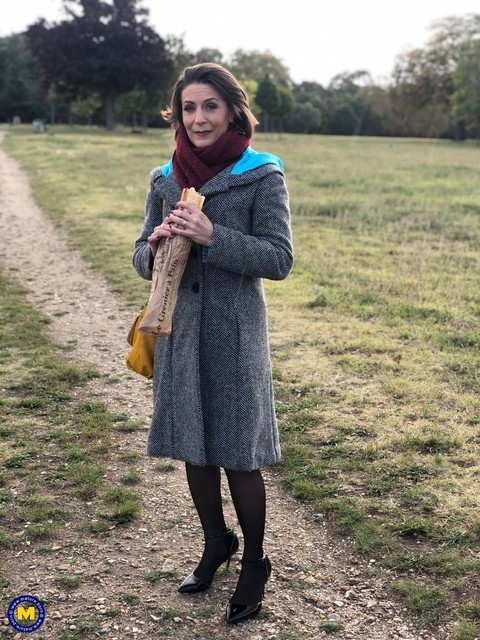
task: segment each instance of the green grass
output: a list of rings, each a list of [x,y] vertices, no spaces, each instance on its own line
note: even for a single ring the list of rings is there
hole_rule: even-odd
[[[107,494],[106,500],[109,506],[109,512],[105,515],[118,524],[123,524],[128,523],[133,520],[140,511],[141,507],[140,499],[137,493],[131,490],[121,486],[110,488]]]
[[[55,581],[56,584],[62,587],[70,589],[76,589],[80,585],[81,581],[79,576],[71,575],[63,575],[56,578]]]
[[[331,621],[324,621],[326,622],[322,622],[319,626],[319,630],[324,632],[327,634],[335,634],[341,631],[341,626],[339,623]]]
[[[291,275],[284,282],[266,282],[274,379],[284,458],[278,469],[297,498],[311,503],[341,534],[350,536],[356,553],[377,559],[377,565],[394,571],[394,593],[426,626],[457,620],[457,636],[468,640],[479,621],[476,612],[480,563],[479,471],[480,377],[480,260],[479,150],[473,145],[448,141],[347,138],[257,134],[253,147],[279,154],[284,160],[290,195],[296,261]],[[149,171],[169,158],[172,146],[169,131],[154,131],[142,136],[82,129],[54,129],[54,136],[32,136],[26,127],[5,140],[5,148],[19,159],[30,174],[38,202],[59,225],[69,229],[72,243],[128,303],[140,307],[148,294],[149,284],[141,281],[131,266],[132,246],[141,226]],[[49,401],[42,394],[12,395],[6,405],[17,415],[19,433],[32,412],[40,416],[49,410]],[[5,470],[21,477],[34,465],[35,453],[27,446],[8,447]],[[104,517],[127,521],[135,516],[136,497],[124,494],[119,503],[109,502]],[[47,361],[43,368],[46,389],[53,371]],[[136,425],[116,422],[117,430],[132,431]],[[59,385],[57,396],[68,395],[68,385]],[[0,422],[0,435],[11,427]],[[7,443],[19,436],[6,435]]]
[[[111,493],[117,490],[104,478],[111,442],[110,434],[115,416],[108,415],[103,404],[90,401],[84,384],[97,375],[90,367],[75,367],[63,360],[62,353],[47,336],[45,318],[27,303],[25,291],[19,283],[10,280],[0,269],[0,387],[0,500],[1,506],[0,549],[11,549],[15,555],[18,543],[25,544],[24,535],[43,554],[50,548],[44,541],[60,540],[66,525],[82,539],[91,519],[105,512],[109,527],[112,519],[123,524],[129,522],[138,510],[138,502],[126,506],[119,495],[114,506],[119,512],[112,510]],[[75,576],[63,576],[57,579],[58,584],[75,588],[79,579]],[[0,593],[6,598],[12,595],[8,593],[9,582],[1,576]],[[97,531],[90,529],[93,535],[105,530],[98,521]],[[17,327],[27,327],[26,332],[18,332]]]
[[[161,580],[170,579],[176,577],[176,573],[173,571],[154,570],[147,573],[145,577],[145,580],[153,584]]]
[[[140,604],[141,602],[140,598],[136,595],[132,594],[125,593],[127,594],[123,594],[122,598],[123,602],[124,602],[130,606],[136,606]]]
[[[405,598],[405,603],[408,610],[420,616],[420,619],[427,625],[437,621],[445,604],[445,591],[432,584],[423,584],[418,581],[414,581],[409,579],[405,579],[397,582],[394,589]]]

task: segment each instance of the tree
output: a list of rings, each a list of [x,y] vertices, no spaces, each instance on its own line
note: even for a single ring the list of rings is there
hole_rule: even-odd
[[[424,49],[416,49],[398,56],[393,75],[393,83],[389,90],[391,110],[390,120],[394,122],[394,134],[404,136],[440,136],[446,134],[449,122],[449,97],[451,93],[449,76],[444,74],[444,69],[433,63],[432,54]]]
[[[131,124],[134,131],[138,131],[140,127],[145,130],[149,123],[167,127],[167,125],[160,115],[161,108],[168,103],[163,88],[159,87],[151,87],[148,89],[135,89],[130,92],[119,95],[117,103],[119,115],[122,117],[124,124]]]
[[[265,132],[269,130],[269,117],[276,113],[280,106],[280,99],[279,92],[275,83],[267,76],[265,76],[258,86],[256,97],[256,102],[263,112],[264,116],[263,126]]]
[[[258,119],[260,116],[261,110],[256,101],[256,96],[258,89],[258,81],[251,79],[247,79],[242,81],[242,86],[246,93],[248,97],[249,107],[252,112]]]
[[[314,134],[320,134],[322,125],[322,112],[310,102],[304,102],[300,104],[297,104],[294,110],[287,119],[286,124],[288,131],[293,133]]]
[[[96,112],[101,108],[102,104],[101,97],[97,94],[93,93],[83,100],[76,100],[71,105],[71,115],[81,120],[85,120],[90,126]]]
[[[295,109],[295,100],[293,94],[287,87],[279,86],[268,77],[265,77],[258,85],[255,95],[255,103],[262,110],[263,116],[263,127],[264,131],[268,131],[272,125],[274,129],[280,131],[284,128],[282,126],[283,120]]]
[[[176,79],[184,68],[195,64],[195,58],[193,54],[186,49],[183,38],[172,35],[168,35],[165,39],[166,53],[170,61],[172,69],[172,78]],[[161,99],[162,108],[170,103],[171,95],[171,87],[168,85],[162,93],[162,101]]]
[[[32,121],[35,117],[46,117],[45,108],[41,101],[39,93],[40,85],[40,70],[36,64],[28,48],[22,35],[18,34],[0,39],[0,120],[10,120],[15,116],[20,116],[22,120]]]
[[[224,65],[223,54],[218,49],[210,48],[202,48],[194,55],[195,63],[212,62]]]
[[[462,54],[453,75],[454,84],[455,90],[452,97],[453,111],[456,117],[465,124],[466,128],[472,128],[475,132],[476,139],[478,144],[480,140],[480,40],[474,40],[463,47]]]
[[[345,72],[335,75],[330,82],[328,89],[329,90],[345,96],[349,96],[354,97],[357,93],[360,86],[371,83],[371,78],[369,73],[364,70],[359,70],[354,72]]]
[[[351,103],[347,102],[341,102],[334,106],[333,110],[329,115],[328,123],[329,127],[328,133],[335,135],[353,135],[358,133],[359,125],[359,119],[353,108]]]
[[[277,88],[278,92],[279,102],[278,106],[273,115],[277,117],[279,122],[279,129],[282,130],[282,121],[295,110],[295,100],[292,92],[286,87],[280,86]]]
[[[285,120],[285,126],[287,131],[302,133],[320,134],[322,130],[322,125],[326,110],[326,98],[328,93],[319,83],[306,81],[298,85],[294,85],[292,91],[295,101],[295,109]]]
[[[146,22],[147,10],[137,6],[138,0],[112,0],[111,4],[100,0],[64,0],[64,6],[69,19],[49,26],[43,18],[27,28],[26,36],[28,44],[43,70],[46,84],[53,86],[57,92],[70,100],[86,98],[90,93],[100,93],[106,105],[107,128],[113,128],[115,121],[115,101],[118,95],[137,89],[146,89],[169,84],[172,79],[173,65],[165,49],[165,43]]]
[[[362,127],[362,133],[368,135],[396,135],[398,131],[398,124],[395,115],[395,104],[392,99],[391,93],[389,87],[380,87],[372,84],[359,89],[357,96],[365,106],[368,111],[364,115]]]
[[[326,112],[323,124],[323,132],[336,135],[378,135],[384,132],[383,121],[371,108],[365,97],[374,86],[369,73],[364,70],[359,70],[354,72],[347,72],[336,75],[330,83],[326,91],[324,100],[326,107]]]
[[[229,68],[239,80],[253,79],[260,83],[266,77],[280,86],[291,87],[292,85],[288,68],[284,66],[282,62],[269,51],[263,53],[258,51],[247,52],[241,49],[237,49],[234,53],[229,63]]]
[[[454,89],[453,75],[465,45],[480,36],[480,15],[471,14],[463,17],[450,17],[434,22],[431,27],[432,35],[425,48],[413,50],[398,57],[393,75],[392,99],[398,111],[404,114],[400,117],[403,122],[400,129],[402,135],[442,135],[446,130],[449,116],[453,115],[451,102]],[[455,137],[462,137],[461,127],[455,126]]]

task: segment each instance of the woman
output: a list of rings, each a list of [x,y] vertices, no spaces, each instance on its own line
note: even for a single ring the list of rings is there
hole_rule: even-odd
[[[293,265],[288,196],[280,159],[273,155],[255,152],[249,145],[257,121],[250,111],[247,96],[233,75],[219,64],[205,63],[184,69],[174,88],[171,104],[162,114],[175,131],[175,149],[171,162],[152,171],[144,224],[134,249],[133,265],[143,278],[151,279],[154,258],[161,238],[178,235],[192,238],[192,246],[179,290],[171,335],[156,339],[153,384],[154,406],[148,441],[148,454],[185,461],[188,485],[204,534],[204,551],[198,566],[179,586],[180,593],[195,593],[208,589],[218,568],[238,551],[240,541],[224,520],[221,492],[221,468],[225,472],[244,541],[240,577],[226,610],[227,623],[236,623],[255,616],[261,609],[265,585],[271,573],[271,564],[263,549],[266,507],[265,490],[260,468],[277,462],[281,456],[274,407],[265,303],[261,278],[284,279]],[[206,198],[202,209],[179,199],[183,188],[193,187]]]

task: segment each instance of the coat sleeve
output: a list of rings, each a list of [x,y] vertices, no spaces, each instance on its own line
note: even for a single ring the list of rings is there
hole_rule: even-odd
[[[155,187],[155,182],[158,177],[158,171],[154,170],[151,173],[150,186],[145,205],[145,216],[142,228],[139,236],[135,242],[134,250],[132,260],[133,266],[141,277],[147,280],[151,280],[154,260],[147,239],[151,234],[155,226],[158,226],[162,222],[163,208],[163,199],[159,194]]]
[[[290,219],[289,199],[286,184],[282,173],[276,172],[268,175],[261,180],[255,194],[251,210],[251,233],[247,234],[215,223],[212,246],[203,251],[205,263],[239,274],[274,280],[282,280],[287,276],[293,265],[293,252]]]

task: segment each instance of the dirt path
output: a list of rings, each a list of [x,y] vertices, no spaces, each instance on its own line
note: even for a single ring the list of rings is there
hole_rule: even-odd
[[[185,482],[183,465],[176,463],[174,472],[159,471],[157,461],[144,456],[147,425],[151,406],[150,383],[127,371],[124,364],[127,344],[123,341],[134,313],[83,261],[80,255],[68,248],[68,239],[34,203],[26,174],[0,147],[0,260],[7,273],[28,287],[30,302],[51,320],[50,328],[59,343],[73,346],[71,356],[78,362],[93,364],[103,375],[91,384],[90,392],[105,401],[111,411],[144,420],[146,428],[128,436],[114,434],[115,445],[108,474],[113,477],[122,467],[121,453],[134,450],[140,453],[135,469],[142,476],[143,514],[127,529],[112,529],[108,534],[88,539],[77,533],[72,522],[52,553],[44,556],[31,547],[19,550],[24,568],[27,562],[29,572],[15,571],[9,577],[12,597],[27,593],[49,595],[46,620],[34,639],[57,640],[66,632],[79,633],[79,622],[87,615],[94,619],[96,635],[114,640],[134,638],[224,638],[258,640],[291,640],[327,637],[320,625],[328,621],[341,623],[341,630],[329,637],[360,640],[444,640],[449,636],[419,632],[388,596],[388,575],[375,572],[375,562],[360,562],[350,555],[349,542],[329,535],[328,525],[289,495],[274,471],[266,472],[268,511],[266,547],[273,564],[273,577],[267,585],[263,616],[235,628],[224,624],[224,607],[235,585],[237,565],[228,573],[219,573],[209,591],[193,597],[179,595],[175,587],[193,567],[201,552],[202,537]],[[56,585],[54,577],[66,570],[78,574],[82,579],[79,588],[67,593]],[[154,569],[175,575],[151,585],[144,577]],[[0,626],[0,637],[14,638],[12,627]],[[230,501],[226,505],[228,521],[236,522]],[[125,602],[125,593],[137,595],[139,604]],[[36,239],[29,253],[25,237]],[[172,614],[160,619],[159,607]],[[116,617],[108,617],[107,610],[117,609]]]

